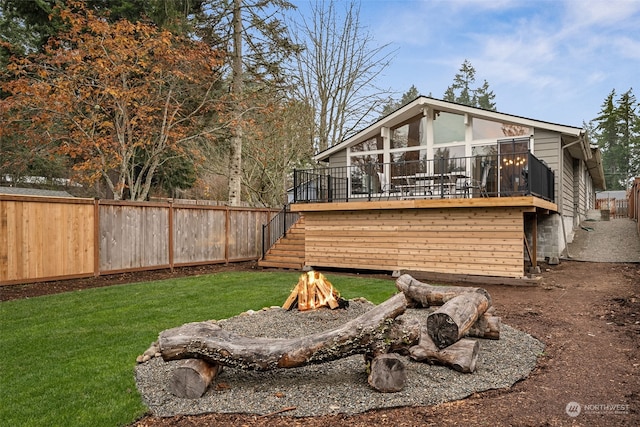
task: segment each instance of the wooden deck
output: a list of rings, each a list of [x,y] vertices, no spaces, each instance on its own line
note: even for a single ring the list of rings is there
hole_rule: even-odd
[[[291,205],[291,210],[300,212],[305,217],[305,266],[318,267],[412,271],[517,278],[524,276],[524,253],[525,213],[544,214],[557,211],[557,205],[535,197],[519,197],[415,200],[298,204]]]

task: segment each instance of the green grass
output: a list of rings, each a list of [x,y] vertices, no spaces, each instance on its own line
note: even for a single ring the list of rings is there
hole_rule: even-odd
[[[231,317],[247,310],[282,304],[297,282],[299,273],[268,272],[236,272],[107,287],[0,303],[0,424],[10,426],[114,426],[131,424],[146,411],[135,385],[134,376],[135,358],[147,349],[161,331],[190,322]],[[328,274],[327,277],[346,299],[364,297],[378,304],[395,293],[394,281]]]

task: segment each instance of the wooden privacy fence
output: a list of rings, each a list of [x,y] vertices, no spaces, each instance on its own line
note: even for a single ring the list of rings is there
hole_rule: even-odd
[[[13,284],[94,276],[105,274],[209,264],[257,260],[262,252],[261,228],[277,211],[269,209],[228,207],[166,202],[133,202],[87,199],[0,195],[0,284]]]
[[[596,199],[596,203],[595,207],[599,210],[609,210],[610,214],[610,218],[625,218],[629,216],[628,205],[629,207],[629,199],[604,198],[602,199]]]

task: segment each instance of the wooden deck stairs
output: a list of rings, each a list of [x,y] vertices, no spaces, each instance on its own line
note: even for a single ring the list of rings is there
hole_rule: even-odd
[[[305,260],[305,236],[304,217],[301,217],[289,230],[284,237],[280,239],[268,250],[263,259],[258,261],[258,267],[277,268],[302,270]]]

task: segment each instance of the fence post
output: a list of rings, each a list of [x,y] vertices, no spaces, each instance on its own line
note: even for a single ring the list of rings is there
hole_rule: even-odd
[[[174,237],[174,216],[173,199],[168,200],[168,228],[169,232],[168,239],[168,258],[170,270],[172,273],[174,270],[174,244],[175,246]]]
[[[225,211],[225,265],[229,265],[229,244],[230,224],[230,210],[229,206],[226,206]]]
[[[100,213],[99,202],[99,198],[95,198],[94,201],[94,277],[98,277],[100,274],[100,219],[99,217]]]

